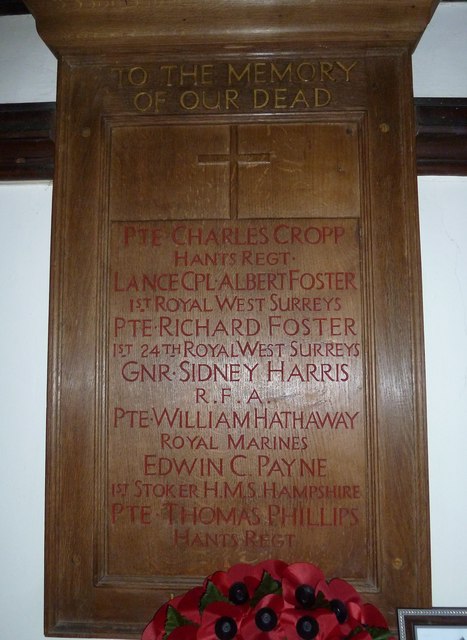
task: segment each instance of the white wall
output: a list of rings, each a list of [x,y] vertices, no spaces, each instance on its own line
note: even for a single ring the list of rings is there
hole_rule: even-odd
[[[43,183],[20,186],[0,184],[0,234],[3,249],[0,253],[0,287],[1,295],[0,318],[1,335],[0,342],[1,362],[0,375],[1,419],[0,472],[2,516],[0,535],[0,639],[42,639],[44,480],[44,438],[47,341],[48,287],[51,186]]]
[[[0,640],[42,640],[45,411],[48,282],[51,185],[44,183],[14,185],[0,183],[0,237],[3,241],[0,256],[0,351],[3,360],[0,368],[1,492],[2,520],[0,536]],[[419,180],[423,265],[427,373],[433,586],[433,605],[438,606],[467,606],[467,556],[465,538],[467,527],[467,422],[467,178],[427,177]],[[439,7],[414,56],[414,87],[417,96],[467,96],[467,3],[451,3]],[[31,16],[0,18],[0,102],[54,101],[55,97],[55,60],[36,36]]]
[[[420,208],[425,330],[430,496],[432,583],[433,605],[438,606],[467,606],[467,558],[466,543],[467,521],[467,270],[467,178],[443,177],[428,177],[419,179],[419,204]]]
[[[432,594],[434,606],[467,606],[467,363],[467,177],[419,177],[419,203],[421,234],[425,337],[431,536]],[[452,2],[439,5],[413,56],[414,94],[418,97],[467,97],[467,3]]]
[[[413,57],[413,83],[415,97],[467,97],[467,5],[456,2],[445,2],[439,5],[431,22],[428,26],[417,47]]]
[[[55,101],[56,89],[56,60],[44,44],[39,38],[35,29],[35,23],[32,16],[12,16],[8,17],[0,17],[0,103],[35,102]]]

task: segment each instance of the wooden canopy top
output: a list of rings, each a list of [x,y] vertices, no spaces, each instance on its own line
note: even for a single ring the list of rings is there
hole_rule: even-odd
[[[430,20],[438,0],[25,0],[36,20],[38,32],[50,48],[57,54],[84,51],[122,51],[140,49],[146,51],[163,47],[209,45],[228,47],[256,46],[311,45],[339,44],[374,47],[397,46],[414,47]]]

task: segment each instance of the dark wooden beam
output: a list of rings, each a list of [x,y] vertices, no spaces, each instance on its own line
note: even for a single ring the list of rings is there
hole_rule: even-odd
[[[467,175],[467,98],[421,98],[415,100],[416,122],[416,139],[417,169],[418,175]]]
[[[0,105],[0,180],[18,180],[53,179],[54,153],[55,103],[50,103]],[[454,175],[467,176],[467,98],[445,99],[415,99],[417,171],[419,175]]]
[[[29,14],[30,12],[29,10],[21,0],[0,0],[0,16],[11,15],[18,15]]]
[[[53,179],[54,158],[55,103],[26,103],[24,104],[8,104],[0,105],[0,180],[28,180]]]

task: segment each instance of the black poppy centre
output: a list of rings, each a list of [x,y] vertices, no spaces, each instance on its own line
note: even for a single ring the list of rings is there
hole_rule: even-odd
[[[295,592],[295,597],[299,605],[304,608],[310,608],[315,602],[315,591],[313,587],[307,584],[303,584],[298,586]]]
[[[333,611],[336,616],[338,622],[341,624],[345,622],[347,618],[347,609],[344,603],[337,599],[333,599],[330,603],[331,610]]]
[[[215,631],[216,635],[219,640],[233,640],[237,632],[237,625],[234,619],[227,616],[224,616],[219,618],[216,622],[215,627]]]
[[[311,640],[317,636],[319,632],[319,624],[313,617],[309,616],[302,616],[297,622],[296,626],[297,634],[304,640]]]
[[[262,631],[267,632],[272,630],[276,627],[278,620],[277,616],[274,610],[268,607],[264,607],[257,612],[255,617],[255,621],[258,628]]]
[[[249,595],[248,590],[244,582],[236,582],[230,587],[229,592],[229,599],[233,604],[240,605],[245,604],[249,599]]]

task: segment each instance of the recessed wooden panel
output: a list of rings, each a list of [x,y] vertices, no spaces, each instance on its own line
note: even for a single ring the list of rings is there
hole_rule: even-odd
[[[107,339],[102,351],[108,353],[106,415],[102,430],[107,466],[100,471],[107,488],[107,507],[100,534],[101,560],[99,575],[106,584],[146,580],[156,586],[172,575],[176,583],[183,565],[188,576],[202,576],[213,566],[265,559],[276,553],[289,561],[310,555],[310,545],[325,549],[330,572],[339,572],[370,588],[375,564],[373,490],[367,479],[374,474],[374,461],[369,457],[366,388],[363,384],[362,304],[360,229],[360,184],[357,124],[327,123],[111,127],[108,246],[109,266]],[[216,221],[211,192],[223,191],[229,222],[223,221],[222,200]],[[218,182],[199,167],[211,167],[223,173]],[[147,170],[147,157],[156,160]],[[178,179],[190,170],[190,179]],[[349,198],[338,198],[342,190]]]
[[[264,153],[264,161],[240,164],[239,171],[238,217],[267,217],[273,211],[280,212],[281,217],[312,217],[316,216],[345,217],[353,216],[360,208],[359,160],[357,126],[352,122],[336,123],[329,122],[318,124],[309,123],[262,126],[247,126],[238,128],[238,144],[241,153]]]
[[[129,221],[111,224],[108,341],[108,414],[104,431],[107,466],[108,506],[105,530],[106,577],[147,578],[156,581],[158,576],[178,576],[182,565],[188,575],[201,576],[212,566],[225,566],[241,560],[252,562],[279,554],[285,561],[313,557],[319,547],[330,571],[371,584],[370,524],[371,496],[367,470],[372,465],[365,443],[371,436],[366,424],[362,332],[362,292],[357,219],[284,220],[196,223],[145,222],[144,228]]]
[[[163,219],[262,218],[279,214],[283,217],[311,217],[320,216],[347,217],[360,210],[360,182],[357,125],[353,122],[260,125],[143,126],[112,127],[110,170],[110,215],[112,219],[146,220],[154,217]]]
[[[230,214],[230,168],[227,162],[213,162],[209,158],[224,157],[230,152],[229,126],[207,127],[195,127],[186,125],[171,127],[127,127],[115,128],[112,132],[110,192],[110,214],[113,219],[122,219],[146,220],[154,217],[171,218],[228,218]]]

